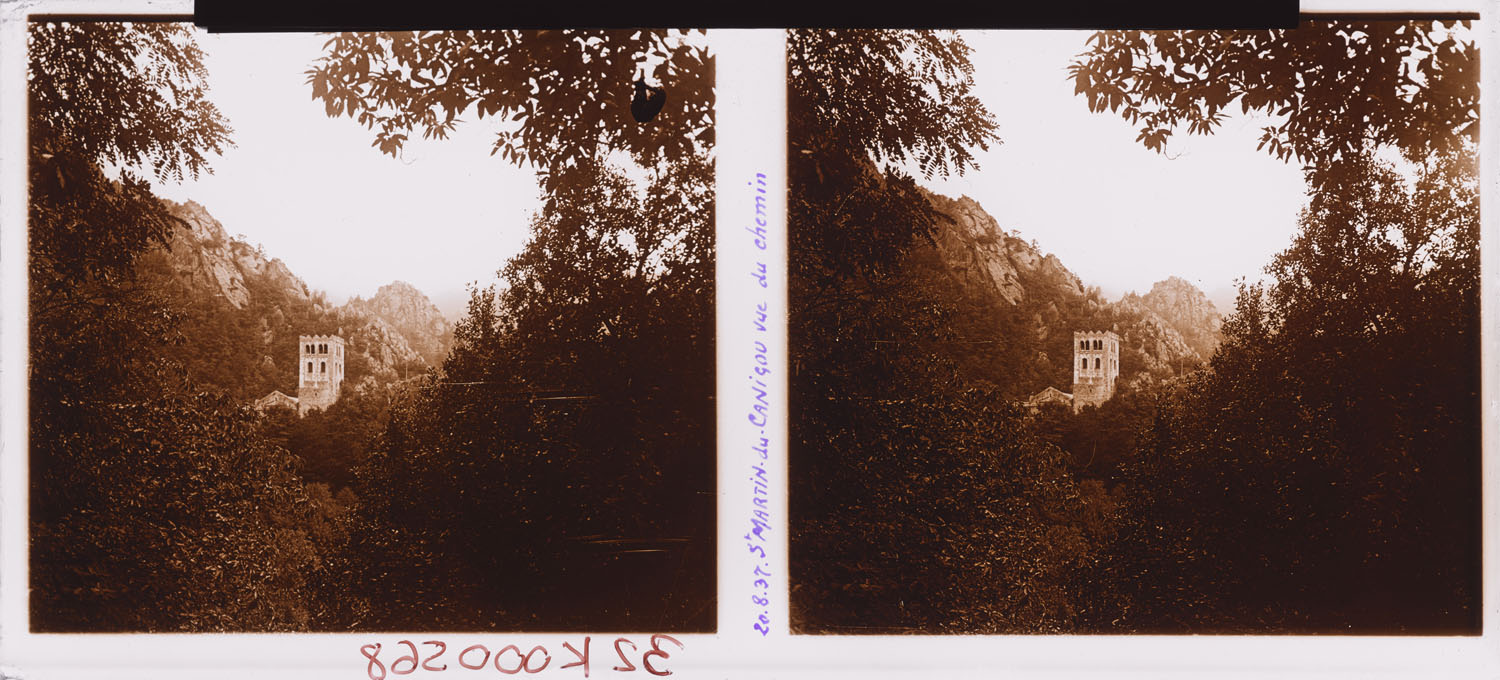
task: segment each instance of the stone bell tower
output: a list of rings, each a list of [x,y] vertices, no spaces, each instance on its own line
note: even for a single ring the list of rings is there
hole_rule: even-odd
[[[1119,336],[1112,331],[1083,331],[1074,333],[1073,390],[1073,408],[1075,412],[1087,405],[1099,405],[1113,397],[1119,370]]]
[[[299,354],[298,409],[299,415],[305,415],[310,409],[326,409],[338,400],[344,373],[344,360],[345,342],[342,337],[335,335],[299,335]]]

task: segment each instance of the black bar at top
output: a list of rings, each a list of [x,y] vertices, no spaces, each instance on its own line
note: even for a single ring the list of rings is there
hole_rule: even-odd
[[[195,23],[212,31],[240,32],[519,28],[623,28],[646,27],[708,28],[904,28],[1161,29],[1186,28],[1256,29],[1295,28],[1299,17],[1297,0],[1214,2],[1210,0],[1028,0],[1018,3],[999,1],[912,0],[898,3],[792,2],[785,0],[702,0],[691,4],[679,1],[622,0],[610,3],[579,3],[566,0],[533,0],[529,2],[458,2],[448,0],[195,0]]]

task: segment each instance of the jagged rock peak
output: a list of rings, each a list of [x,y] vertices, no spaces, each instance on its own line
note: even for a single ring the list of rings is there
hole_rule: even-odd
[[[1215,306],[1199,288],[1179,277],[1173,276],[1156,283],[1148,293],[1142,296],[1131,293],[1122,298],[1121,305],[1136,306],[1148,310],[1177,332],[1201,359],[1205,360],[1211,357],[1219,342],[1222,320]]]
[[[1064,266],[1055,255],[1042,253],[1035,245],[1001,229],[996,220],[975,200],[965,195],[955,199],[929,192],[925,192],[934,207],[953,221],[939,227],[935,240],[937,248],[949,268],[971,285],[987,289],[1012,304],[1020,303],[1028,294],[1027,286],[1046,285],[1054,287],[1065,296],[1081,296],[1085,292],[1081,280]]]
[[[250,293],[246,284],[246,277],[259,277],[297,298],[310,299],[310,292],[305,283],[299,278],[279,259],[269,259],[258,249],[244,242],[230,237],[224,227],[203,205],[191,200],[181,203],[163,199],[163,203],[171,214],[184,221],[187,226],[173,233],[167,256],[177,274],[185,280],[219,296],[236,308],[241,308],[249,301]]]
[[[423,292],[404,281],[395,281],[379,288],[374,296],[367,300],[357,296],[351,299],[347,306],[353,309],[358,309],[379,317],[397,326],[407,326],[426,329],[440,334],[446,327],[447,323],[441,312]]]
[[[1217,316],[1218,312],[1213,304],[1201,290],[1189,282],[1177,276],[1171,276],[1166,279],[1155,283],[1152,288],[1143,298],[1158,300],[1161,305],[1180,308],[1201,315],[1213,314]]]
[[[423,292],[404,281],[396,281],[381,287],[370,299],[354,297],[344,307],[346,312],[381,322],[380,326],[387,328],[405,337],[412,349],[431,365],[438,363],[446,352],[446,345],[452,329],[439,310]]]

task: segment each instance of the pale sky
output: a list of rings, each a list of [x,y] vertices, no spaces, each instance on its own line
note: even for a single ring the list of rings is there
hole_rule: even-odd
[[[371,147],[373,135],[350,118],[328,118],[302,80],[326,37],[307,34],[200,35],[210,73],[211,97],[230,121],[236,146],[211,163],[215,173],[191,182],[157,185],[161,196],[202,203],[227,229],[281,259],[314,289],[325,290],[335,304],[398,279],[416,285],[454,321],[464,308],[466,282],[491,283],[496,271],[525,243],[530,215],[539,207],[534,172],[489,155],[495,129],[492,121],[467,120],[448,141],[410,140],[400,161]],[[1137,130],[1115,114],[1092,114],[1065,75],[1070,58],[1083,50],[1087,32],[968,32],[979,96],[996,117],[1002,143],[978,155],[981,168],[962,177],[923,181],[936,192],[974,197],[1006,229],[1017,229],[1112,299],[1127,291],[1146,292],[1154,282],[1176,274],[1198,285],[1223,309],[1236,277],[1257,277],[1273,255],[1288,246],[1305,192],[1299,169],[1255,150],[1262,120],[1233,116],[1214,136],[1173,135],[1166,157],[1135,143]]]
[[[210,162],[215,173],[181,184],[156,184],[156,193],[177,201],[195,200],[221,222],[230,235],[243,234],[251,244],[262,244],[270,257],[280,258],[313,289],[326,291],[336,305],[355,295],[370,297],[381,286],[397,279],[413,284],[435,302],[450,321],[457,320],[466,303],[466,282],[493,283],[496,271],[524,245],[532,213],[539,207],[536,178],[531,168],[517,168],[489,153],[496,129],[492,120],[466,120],[448,140],[424,141],[417,132],[406,145],[402,159],[392,159],[371,146],[373,134],[348,117],[329,118],[304,83],[304,72],[319,55],[326,37],[313,34],[200,34],[198,39],[206,54],[211,98],[230,122],[236,146]]]
[[[1199,286],[1225,314],[1235,277],[1259,278],[1273,255],[1289,246],[1306,193],[1299,168],[1255,149],[1265,120],[1234,115],[1212,136],[1173,134],[1165,157],[1135,142],[1138,130],[1115,113],[1091,113],[1083,96],[1075,96],[1065,69],[1073,56],[1084,51],[1088,32],[985,31],[963,33],[973,51],[977,95],[996,117],[1003,143],[977,155],[981,169],[958,178],[920,182],[939,193],[974,197],[1006,229],[1018,229],[1026,240],[1035,239],[1044,251],[1054,253],[1088,285],[1099,285],[1111,300],[1128,291],[1147,292],[1153,283],[1175,274]]]

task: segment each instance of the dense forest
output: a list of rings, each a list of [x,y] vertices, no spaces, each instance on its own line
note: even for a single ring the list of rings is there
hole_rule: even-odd
[[[1050,385],[1067,390],[1072,330],[1139,328],[1138,299],[1111,304],[1055,275],[997,294],[974,282],[973,268],[951,258],[953,226],[971,219],[917,185],[913,170],[930,177],[974,171],[974,153],[999,142],[993,117],[974,93],[969,47],[955,33],[795,30],[788,41],[791,408],[792,612],[794,630],[817,633],[1478,633],[1480,620],[1480,469],[1477,52],[1458,23],[1319,20],[1278,31],[1101,32],[1092,36],[1068,70],[1081,104],[1137,125],[1142,146],[1159,152],[1173,131],[1211,135],[1233,109],[1274,114],[1261,148],[1303,165],[1308,199],[1294,239],[1266,268],[1265,282],[1245,285],[1220,329],[1181,338],[1202,361],[1163,364],[1160,351],[1126,341],[1117,396],[1097,408],[1023,407],[1025,395]]]
[[[956,34],[883,31],[792,31],[788,40],[792,614],[796,631],[852,633],[1231,632],[1478,633],[1480,620],[1480,469],[1477,52],[1456,23],[1321,20],[1292,31],[1099,32],[1069,69],[1083,106],[1128,120],[1157,152],[1174,132],[1212,133],[1233,109],[1274,114],[1261,146],[1305,171],[1308,200],[1296,234],[1218,327],[1170,327],[1143,296],[1110,301],[1046,261],[988,283],[954,263],[976,252],[1027,254],[1021,238],[986,227],[977,208],[925,191],[902,167],[932,176],[974,171],[974,151],[998,142],[994,117],[974,95],[968,46]],[[70,22],[28,26],[30,615],[33,630],[51,632],[597,629],[712,630],[715,621],[713,60],[699,35],[671,31],[398,33],[333,35],[305,83],[329,115],[363,126],[391,157],[414,135],[440,140],[458,124],[496,124],[496,158],[535,169],[544,200],[520,255],[496,262],[503,286],[476,289],[449,339],[398,353],[363,311],[249,276],[240,302],[208,301],[181,277],[173,243],[193,219],[152,193],[152,183],[206,172],[234,135],[210,96],[203,54],[184,24]],[[304,416],[247,406],[270,389],[289,390],[295,345],[266,340],[343,329],[351,336],[350,390],[335,406]],[[1120,392],[1096,409],[1026,408],[1027,395],[1069,382],[1072,330],[1111,327],[1127,337]],[[644,76],[671,89],[657,120],[638,124],[628,112],[631,84]]]
[[[71,21],[29,25],[30,562],[32,630],[53,632],[633,629],[707,631],[715,624],[712,167],[713,62],[700,37],[674,31],[345,34],[331,39],[305,82],[327,111],[372,129],[381,150],[395,157],[412,130],[441,139],[463,113],[502,120],[495,149],[504,161],[535,168],[545,200],[520,254],[496,261],[503,287],[473,290],[467,314],[450,332],[422,309],[427,299],[401,283],[338,307],[240,239],[229,239],[200,206],[163,201],[151,184],[203,173],[232,143],[233,131],[211,99],[204,55],[186,24]],[[300,418],[290,410],[249,407],[272,389],[295,395],[297,334],[335,334],[348,339],[348,376],[339,402]],[[673,93],[653,124],[637,124],[629,113],[632,80],[642,67]],[[418,310],[408,329],[391,313]]]

